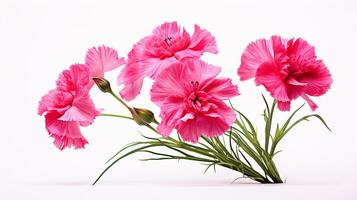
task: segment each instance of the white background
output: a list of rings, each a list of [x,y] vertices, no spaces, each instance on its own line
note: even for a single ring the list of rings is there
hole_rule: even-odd
[[[357,179],[356,84],[357,9],[355,1],[330,0],[312,1],[182,1],[67,1],[20,1],[0,0],[0,66],[1,70],[0,127],[0,199],[72,199],[76,198],[91,199],[171,199],[196,198],[215,199],[221,197],[229,199],[247,198],[252,199],[292,199],[308,198],[315,199],[357,199]],[[96,186],[92,188],[91,183],[104,167],[104,162],[121,147],[130,142],[140,139],[138,131],[149,134],[149,130],[139,128],[129,121],[99,117],[92,126],[81,130],[90,143],[84,150],[66,150],[62,152],[55,148],[44,127],[44,119],[36,115],[39,98],[54,86],[59,73],[73,63],[83,62],[86,51],[90,46],[105,44],[116,48],[123,57],[130,51],[132,44],[151,32],[154,27],[164,22],[175,20],[191,32],[195,23],[209,30],[216,38],[220,52],[216,55],[204,55],[203,60],[223,67],[223,75],[228,75],[238,84],[242,95],[233,99],[234,104],[255,121],[262,131],[262,120],[260,116],[263,106],[260,96],[264,89],[255,87],[253,81],[239,82],[236,73],[242,51],[251,40],[276,34],[286,37],[302,37],[315,46],[317,55],[322,58],[330,70],[334,80],[332,87],[324,97],[314,99],[319,106],[317,112],[323,116],[334,132],[329,132],[316,120],[301,124],[286,137],[279,148],[285,150],[275,159],[286,184],[272,185],[248,184],[241,181],[231,184],[232,180],[241,175],[222,168],[203,174],[205,167],[197,163],[168,161],[158,162],[139,162],[146,155],[139,155],[124,160],[110,170]],[[92,95],[96,105],[111,113],[128,114],[126,110],[109,96],[104,95],[94,88]],[[149,100],[148,92],[151,82],[147,80],[142,95],[130,104],[150,108],[158,115],[158,110]],[[107,75],[114,85],[119,69]],[[299,100],[293,103],[294,109],[304,101]],[[301,114],[308,114],[312,111],[305,107]],[[286,114],[279,114],[279,119],[283,120]]]

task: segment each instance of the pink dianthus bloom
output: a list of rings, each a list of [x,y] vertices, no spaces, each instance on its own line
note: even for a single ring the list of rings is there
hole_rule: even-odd
[[[136,44],[128,55],[128,60],[127,64],[123,69],[118,77],[118,84],[123,84],[124,88],[120,92],[121,96],[126,100],[132,100],[139,94],[145,77],[149,77],[155,80],[156,77],[160,72],[173,63],[179,62],[187,58],[200,58],[204,52],[208,52],[216,54],[218,52],[215,38],[206,30],[201,28],[197,25],[195,25],[195,29],[193,34],[191,37],[184,28],[182,31],[175,21],[170,23],[164,23],[153,30],[152,34],[143,38]]]
[[[179,63],[175,63],[168,67],[161,73],[157,77],[151,89],[151,100],[161,108],[160,116],[162,121],[158,127],[158,131],[162,136],[167,137],[172,131],[174,127],[185,141],[196,143],[201,135],[212,137],[220,135],[227,131],[236,118],[234,111],[222,101],[238,95],[238,90],[237,86],[233,85],[230,79],[226,78],[215,78],[220,72],[220,68],[215,66],[209,65],[197,59],[192,59]]]
[[[322,60],[318,60],[315,55],[315,48],[301,38],[286,40],[278,36],[272,36],[270,40],[260,39],[248,45],[241,57],[241,64],[238,70],[238,74],[241,80],[246,80],[254,77],[256,85],[263,85],[273,98],[277,100],[279,109],[284,111],[290,110],[290,102],[296,98],[301,97],[306,100],[312,110],[316,110],[317,106],[308,96],[320,96],[326,93],[333,81],[329,72]]]
[[[95,107],[89,95],[89,91],[91,86],[89,76],[89,71],[86,65],[76,64],[71,66],[69,70],[64,70],[60,75],[57,81],[57,88],[48,92],[48,94],[44,95],[39,103],[38,112],[39,116],[45,113],[45,120],[46,128],[50,136],[54,138],[54,145],[61,150],[67,147],[82,148],[88,143],[81,133],[80,130],[80,126],[87,126],[93,123],[94,119],[100,113]]]

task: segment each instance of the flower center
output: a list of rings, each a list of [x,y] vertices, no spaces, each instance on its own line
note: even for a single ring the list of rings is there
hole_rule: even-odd
[[[197,104],[196,103],[200,104],[200,102],[198,102],[199,98],[198,92],[197,91],[199,84],[199,82],[197,81],[192,80],[191,82],[190,82],[193,88],[193,92],[191,93],[190,98],[193,104]]]
[[[54,101],[56,106],[54,106],[58,109],[64,109],[69,107],[67,106],[71,106],[73,102],[74,96],[71,92],[57,92],[56,94],[55,101]]]
[[[275,60],[278,66],[279,65],[281,67],[280,74],[281,79],[285,80],[289,75],[290,73],[290,61],[289,57],[283,54],[277,54]]]
[[[199,82],[197,81],[191,80],[191,82],[190,82],[194,90],[197,90],[198,86],[199,86]]]
[[[169,36],[165,38],[164,41],[169,47],[171,46],[173,37]]]
[[[190,110],[193,112],[199,112],[203,110],[203,108],[207,103],[207,94],[203,91],[199,91],[198,85],[199,87],[199,82],[197,81],[192,80],[191,82],[192,90],[188,97],[184,100],[186,109]]]

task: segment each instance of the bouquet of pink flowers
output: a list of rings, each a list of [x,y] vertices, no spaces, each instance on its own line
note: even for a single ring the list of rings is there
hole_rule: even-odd
[[[270,94],[273,99],[271,103],[263,96],[262,102],[266,105],[263,114],[265,125],[263,133],[258,133],[252,121],[230,102],[231,98],[239,95],[238,88],[231,79],[218,76],[222,68],[204,62],[199,58],[206,52],[218,54],[216,42],[211,33],[195,24],[193,35],[179,27],[176,22],[170,22],[159,26],[133,46],[126,59],[119,57],[117,51],[106,46],[94,47],[88,50],[84,64],[74,64],[60,74],[55,88],[42,97],[38,109],[38,115],[44,115],[46,128],[56,147],[61,150],[72,147],[76,149],[84,148],[87,143],[79,128],[91,125],[97,116],[108,116],[132,120],[139,125],[147,127],[157,135],[150,137],[143,135],[142,141],[130,143],[109,159],[107,166],[94,183],[98,181],[107,170],[120,160],[135,153],[144,152],[153,156],[143,160],[158,160],[173,159],[197,161],[206,164],[207,168],[220,166],[240,172],[243,176],[261,183],[282,183],[283,181],[274,162],[274,157],[278,152],[276,147],[285,135],[298,124],[311,118],[317,118],[329,129],[322,117],[317,114],[310,114],[294,120],[295,115],[304,105],[293,111],[288,119],[282,123],[273,124],[273,118],[276,108],[281,111],[290,111],[291,102],[301,96],[307,103],[313,112],[317,107],[310,97],[324,95],[333,82],[329,71],[322,60],[317,59],[314,47],[302,39],[284,39],[279,36],[273,36],[269,39],[260,39],[248,44],[241,57],[241,64],[237,71],[240,80],[254,79],[256,86],[262,85]],[[111,95],[130,111],[131,116],[107,114],[96,108],[88,93],[95,84],[103,92]],[[131,107],[127,102],[132,100],[140,94],[145,77],[151,78],[154,82],[150,91],[151,100],[160,108],[160,120],[154,117],[154,113],[148,109]],[[123,86],[118,96],[112,89],[110,83],[105,77],[105,73],[124,65],[116,82]],[[258,134],[263,134],[263,142],[258,139]],[[176,136],[172,137],[172,132],[177,132]]]

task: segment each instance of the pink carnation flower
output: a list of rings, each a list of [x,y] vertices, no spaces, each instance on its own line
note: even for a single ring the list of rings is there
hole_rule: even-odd
[[[60,75],[57,81],[57,88],[48,92],[48,94],[44,95],[39,103],[38,112],[39,116],[45,113],[45,118],[46,128],[50,136],[54,138],[54,143],[56,147],[62,150],[67,147],[82,148],[89,142],[82,136],[79,126],[87,126],[93,123],[94,119],[100,112],[95,108],[93,103],[89,96],[90,85],[89,71],[86,65],[76,64],[71,66],[69,70],[64,70]]]
[[[88,67],[90,72],[90,77],[100,78],[104,78],[104,73],[112,70],[126,63],[125,62],[124,58],[119,58],[116,50],[109,47],[107,47],[103,45],[104,46],[97,47],[93,47],[87,51],[87,53],[85,59],[85,63]]]
[[[316,110],[317,106],[308,96],[320,96],[326,93],[333,81],[328,69],[322,61],[317,59],[315,55],[315,48],[307,43],[306,41],[300,38],[296,39],[285,40],[278,36],[272,36],[270,40],[262,39],[256,41],[248,45],[241,57],[241,64],[238,70],[238,74],[241,80],[246,80],[254,77],[257,85],[263,85],[270,93],[272,97],[278,101],[278,108],[283,111],[290,111],[290,102],[296,98],[301,97],[306,100],[312,110]]]
[[[226,78],[215,78],[220,72],[220,68],[215,66],[209,65],[197,59],[193,60],[191,59],[183,62],[173,64],[158,75],[151,90],[151,100],[161,108],[160,116],[162,121],[158,127],[158,131],[162,136],[167,137],[172,131],[174,127],[185,141],[196,143],[201,135],[212,137],[220,135],[227,131],[236,118],[234,111],[222,101],[238,95],[238,90],[237,86],[233,85],[230,79]]]
[[[218,52],[215,39],[207,30],[201,28],[197,25],[195,25],[195,29],[193,34],[191,37],[184,28],[182,31],[175,21],[170,23],[165,23],[153,30],[152,34],[142,39],[136,44],[128,55],[128,60],[127,64],[123,69],[118,77],[118,84],[124,84],[124,88],[120,92],[121,96],[126,100],[132,100],[139,94],[145,77],[149,77],[155,79],[158,74],[167,67],[174,63],[180,62],[186,58],[199,58],[205,52],[216,53]]]

